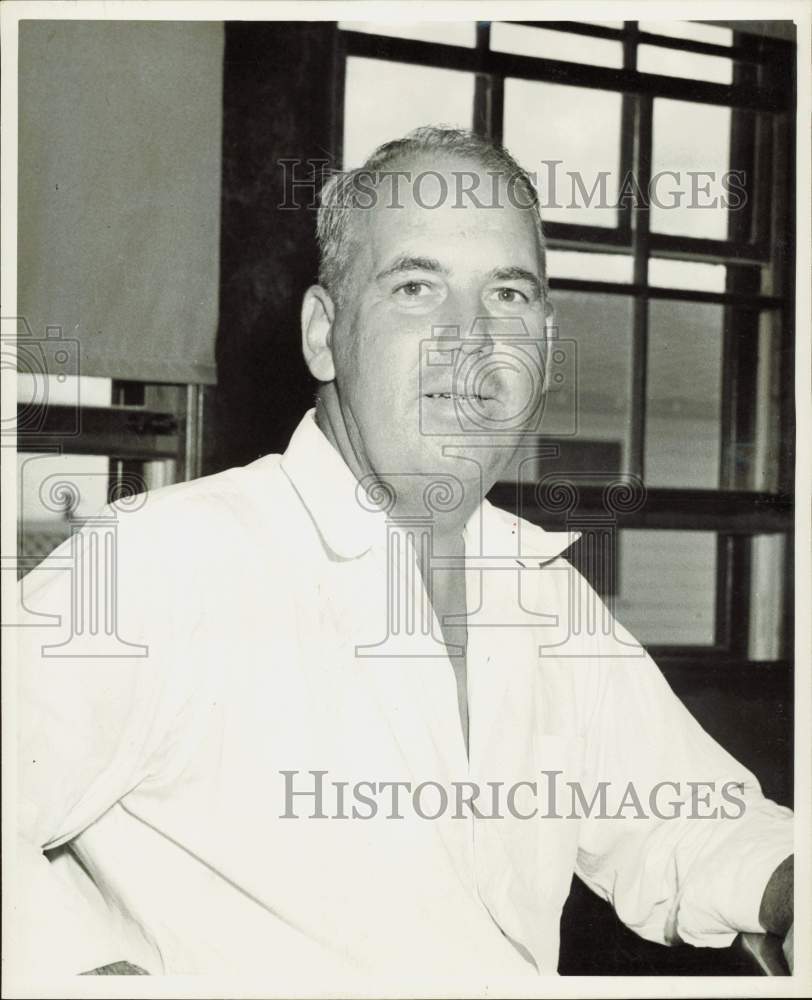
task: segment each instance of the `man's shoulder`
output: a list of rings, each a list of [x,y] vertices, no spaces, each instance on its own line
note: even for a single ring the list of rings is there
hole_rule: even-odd
[[[96,516],[86,521],[84,534],[106,518],[115,523],[121,550],[140,551],[145,559],[155,554],[187,559],[203,551],[209,558],[245,545],[257,544],[277,532],[291,506],[289,489],[280,467],[281,455],[271,454],[245,466],[231,468],[208,476],[167,486],[138,495],[117,499]]]
[[[171,518],[183,514],[191,515],[195,511],[205,511],[212,516],[221,515],[264,502],[270,493],[279,486],[284,478],[281,473],[280,464],[282,456],[278,454],[269,454],[247,465],[237,466],[192,480],[180,482],[149,491],[143,495],[141,502],[127,498],[111,505],[123,514],[130,507],[153,517]]]

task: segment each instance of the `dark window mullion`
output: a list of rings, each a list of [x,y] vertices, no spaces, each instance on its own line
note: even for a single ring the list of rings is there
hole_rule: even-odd
[[[677,259],[696,260],[700,262],[741,264],[745,263],[764,264],[770,261],[770,252],[768,244],[754,244],[747,242],[737,242],[733,240],[717,240],[705,238],[659,233],[653,233],[650,240],[652,253],[656,256]]]
[[[716,538],[716,573],[714,623],[715,645],[730,652],[732,648],[732,590],[734,553],[733,546],[734,535],[719,532]]]
[[[552,59],[544,59],[504,52],[480,53],[473,49],[439,43],[345,31],[343,37],[349,55],[476,73],[486,72],[502,78],[510,76],[525,80],[556,83],[584,88],[664,97],[688,102],[760,109],[777,113],[788,109],[789,101],[785,91],[779,88],[739,87],[711,82]]]
[[[793,532],[789,532],[786,538],[784,549],[783,577],[784,581],[784,598],[781,612],[779,658],[785,660],[793,660],[794,650],[794,572],[795,562],[794,557]]]
[[[773,288],[786,298],[779,333],[779,378],[780,390],[778,419],[781,432],[778,462],[777,491],[794,502],[796,416],[794,393],[795,295],[795,241],[796,237],[795,170],[796,130],[794,113],[776,116],[772,121],[772,187],[771,252]],[[794,533],[790,529],[786,539],[783,570],[784,590],[780,656],[791,660],[794,644]],[[775,60],[761,71],[764,85],[781,87],[790,96],[792,108],[797,106],[797,84],[795,59]]]
[[[679,51],[707,55],[707,56],[734,59],[748,59],[759,62],[765,58],[752,48],[736,41],[737,35],[740,40],[743,35],[734,31],[734,43],[731,47],[706,42],[660,35],[649,32],[640,32],[640,44],[646,44],[673,51]]]
[[[755,113],[754,132],[755,151],[754,168],[755,172],[753,182],[748,193],[753,204],[752,215],[752,229],[751,234],[754,245],[767,248],[767,257],[771,257],[770,246],[771,219],[773,203],[772,193],[774,168],[773,153],[775,138],[774,116],[764,112]]]
[[[503,143],[504,119],[504,77],[499,75],[491,75],[490,105],[491,115],[491,133],[493,141],[499,144]]]
[[[751,480],[752,457],[755,440],[755,429],[757,381],[758,336],[759,314],[730,307],[725,308],[722,353],[722,387],[720,469],[720,487],[745,489],[757,486]],[[728,210],[728,237],[736,242],[748,242],[753,232],[754,190],[758,188],[758,180],[755,176],[757,161],[755,146],[755,117],[752,113],[734,109],[731,116],[729,169],[742,172],[746,178],[746,200],[735,210]],[[757,269],[747,266],[728,265],[726,273],[726,292],[733,294],[758,295],[761,282]],[[758,81],[755,66],[738,63],[734,65],[734,82],[752,85]],[[740,45],[747,45],[748,41],[737,33],[734,37]]]
[[[476,73],[475,82],[473,119],[473,131],[479,135],[489,139],[491,134],[490,107],[490,98],[491,80],[485,72]],[[490,22],[480,20],[476,25],[476,51],[481,54],[489,50],[490,40]]]
[[[649,286],[620,282],[606,282],[593,279],[553,278],[550,287],[556,290],[589,292],[610,295],[623,295],[644,296],[651,300],[686,302],[701,304],[715,304],[735,307],[737,311],[753,313],[759,313],[770,310],[782,313],[784,304],[782,300],[766,296],[752,295],[741,293],[696,291],[689,289]],[[548,238],[548,245],[556,247]]]
[[[545,226],[548,241],[552,246],[555,241],[564,245],[568,244],[573,249],[586,249],[590,247],[599,252],[615,252],[626,254],[631,250],[631,240],[630,235],[622,233],[616,228],[555,221],[548,221]]]
[[[635,119],[635,99],[632,94],[624,93],[622,99],[619,176],[621,181],[633,171],[634,165]],[[623,69],[636,70],[637,54],[637,38],[638,30],[636,21],[625,21],[625,26],[623,46]],[[618,228],[627,240],[631,241],[632,223],[631,204],[627,203],[618,207]]]
[[[504,77],[488,72],[484,68],[487,62],[490,45],[491,22],[477,22],[476,46],[480,59],[481,71],[477,73],[475,81],[474,112],[474,132],[500,144],[503,137],[504,97]]]
[[[671,259],[724,264],[767,264],[770,259],[770,251],[768,243],[736,243],[731,240],[727,241],[660,233],[649,234],[649,240],[651,255]],[[590,247],[599,252],[607,251],[625,253],[629,252],[631,240],[628,235],[614,228],[557,222],[548,222],[546,226],[548,240],[560,243],[562,249],[569,248],[568,244],[574,249]]]
[[[630,438],[626,464],[627,471],[638,476],[645,482],[645,450],[648,350],[648,300],[645,295],[635,298],[633,319],[631,373],[631,419]],[[653,101],[650,95],[638,95],[636,99],[635,115],[634,172],[637,188],[642,191],[648,191],[651,174],[653,131]],[[633,198],[631,216],[634,263],[634,284],[648,286],[649,230],[649,206]]]
[[[609,40],[622,41],[625,36],[625,29],[615,29],[582,22],[554,21],[517,21],[512,23],[532,28],[539,28],[572,34]],[[625,26],[631,23],[637,22],[625,22]]]
[[[757,485],[752,478],[755,432],[759,314],[729,306],[724,309],[722,355],[722,384],[720,416],[720,489],[753,489]],[[717,586],[717,613],[723,617],[717,622],[717,637],[723,637],[732,656],[746,660],[749,650],[752,561],[752,539],[721,534],[718,539]],[[728,238],[739,243],[751,241],[754,231],[754,193],[760,184],[756,172],[758,161],[755,145],[756,116],[751,112],[734,109],[731,118],[729,169],[744,172],[748,199],[735,211],[728,210]],[[758,268],[733,264],[727,267],[726,291],[731,294],[757,295],[761,289]],[[753,65],[734,63],[734,84],[757,85],[757,69]],[[745,47],[752,44],[748,37],[737,34],[733,36],[738,45]]]
[[[795,173],[796,127],[794,114],[784,114],[774,118],[774,155],[777,161],[773,179],[775,196],[773,200],[774,212],[771,246],[775,282],[786,303],[781,325],[780,336],[781,393],[780,400],[781,451],[779,456],[778,489],[789,494],[794,490],[796,419],[794,394],[795,294],[795,246],[796,234]],[[767,80],[791,95],[793,107],[797,106],[797,85],[795,65],[791,59],[772,66]],[[787,578],[787,594],[792,592],[793,579]]]
[[[730,536],[730,556],[726,588],[729,596],[727,602],[729,618],[729,648],[731,655],[742,661],[747,660],[749,655],[750,612],[751,598],[752,556],[752,538],[748,536]]]

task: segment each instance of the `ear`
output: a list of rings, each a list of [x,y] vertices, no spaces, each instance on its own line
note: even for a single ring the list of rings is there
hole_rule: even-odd
[[[305,361],[312,375],[321,382],[332,382],[335,377],[335,370],[332,351],[332,332],[335,315],[335,308],[332,298],[324,288],[315,284],[306,290],[303,300],[301,315],[302,337],[302,347]]]

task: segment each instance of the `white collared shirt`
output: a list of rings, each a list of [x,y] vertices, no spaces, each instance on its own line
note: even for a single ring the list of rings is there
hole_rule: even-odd
[[[26,613],[60,616],[20,630],[21,822],[29,840],[46,849],[71,844],[50,866],[81,927],[100,917],[96,930],[72,937],[64,961],[77,971],[124,958],[156,973],[233,973],[267,969],[306,985],[308,975],[387,976],[400,982],[409,970],[431,985],[467,982],[470,990],[557,971],[560,914],[574,870],[614,906],[623,921],[647,939],[723,946],[740,930],[760,930],[757,911],[768,877],[792,848],[791,812],[763,798],[756,780],[702,730],[667,686],[658,669],[560,554],[574,539],[548,532],[483,503],[466,527],[470,760],[463,744],[453,670],[438,641],[440,630],[404,541],[407,530],[359,503],[355,478],[315,425],[311,411],[300,423],[285,454],[149,495],[139,511],[116,510],[102,589],[117,581],[115,635],[107,636],[76,576],[105,555],[87,528],[22,582]],[[742,811],[718,792],[730,780],[745,784],[743,816],[706,818],[719,804]],[[568,780],[589,798],[606,781],[607,809],[600,815],[578,813]],[[649,794],[662,781],[657,800],[660,814],[682,802],[682,819],[653,815]],[[689,781],[716,783],[711,802],[698,803]],[[390,782],[403,782],[396,819]],[[478,787],[479,817],[463,802]],[[631,782],[646,816],[627,797]]]

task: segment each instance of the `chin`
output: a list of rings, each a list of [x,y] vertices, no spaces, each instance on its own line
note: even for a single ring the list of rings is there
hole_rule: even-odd
[[[475,487],[480,492],[483,483],[487,484],[485,488],[489,487],[488,481],[495,464],[490,449],[475,446],[474,443],[459,437],[446,439],[433,438],[430,446],[423,450],[421,469],[426,472],[433,472],[455,477],[467,491]]]

